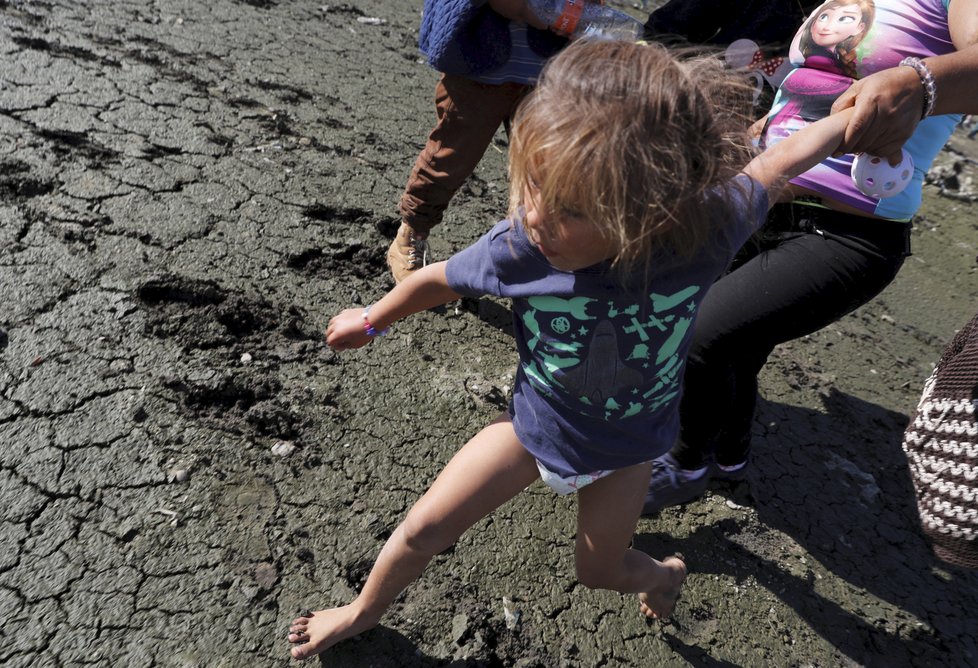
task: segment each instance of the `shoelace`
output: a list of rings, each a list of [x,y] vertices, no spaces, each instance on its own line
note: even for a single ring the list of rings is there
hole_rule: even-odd
[[[428,244],[426,239],[416,239],[412,234],[409,238],[410,249],[408,253],[408,257],[409,263],[412,269],[417,269],[420,262],[420,267],[426,266],[428,259]]]

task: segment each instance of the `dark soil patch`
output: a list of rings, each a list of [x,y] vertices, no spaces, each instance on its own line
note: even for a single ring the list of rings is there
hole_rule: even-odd
[[[177,276],[172,276],[146,281],[137,292],[138,298],[147,308],[146,332],[156,337],[179,340],[186,349],[209,349],[232,345],[251,336],[281,330],[294,338],[298,332],[297,325],[302,319],[294,308],[283,317],[282,311],[260,297],[229,292],[213,281],[199,281]]]

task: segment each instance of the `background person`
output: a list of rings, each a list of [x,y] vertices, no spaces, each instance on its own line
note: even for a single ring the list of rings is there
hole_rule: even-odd
[[[958,332],[944,351],[934,371],[925,384],[920,402],[904,436],[903,449],[907,457],[923,531],[929,540],[936,556],[949,564],[978,570],[978,442],[978,315],[969,322]]]

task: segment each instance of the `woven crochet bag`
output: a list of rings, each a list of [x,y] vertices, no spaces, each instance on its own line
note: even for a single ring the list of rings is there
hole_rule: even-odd
[[[906,430],[903,443],[916,493],[917,502],[923,530],[931,542],[937,557],[951,564],[968,568],[978,568],[978,445],[978,325],[977,314],[954,338],[945,350],[935,370],[926,383],[914,418]]]

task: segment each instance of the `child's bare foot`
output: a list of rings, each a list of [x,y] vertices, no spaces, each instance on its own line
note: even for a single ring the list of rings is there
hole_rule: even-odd
[[[303,614],[292,621],[287,639],[294,645],[290,651],[293,658],[301,660],[317,655],[341,641],[363,632],[376,625],[377,621],[361,619],[351,605]]]
[[[640,610],[646,616],[653,619],[667,619],[671,614],[687,574],[687,568],[680,554],[663,559],[662,565],[666,570],[666,575],[662,587],[639,594]]]

